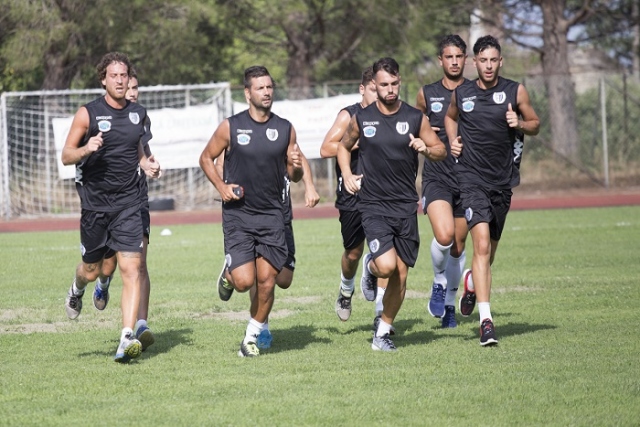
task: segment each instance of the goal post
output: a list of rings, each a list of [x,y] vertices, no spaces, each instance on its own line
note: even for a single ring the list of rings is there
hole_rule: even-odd
[[[9,92],[1,94],[0,113],[0,219],[77,214],[80,210],[80,203],[75,189],[74,166],[62,166],[60,154],[73,117],[78,108],[104,93],[101,89],[20,92]],[[198,155],[218,124],[232,113],[230,83],[213,83],[209,84],[141,87],[138,101],[147,108],[152,124],[153,139],[150,146],[163,167],[163,177],[159,180],[149,180],[149,199],[172,198],[176,209],[187,210],[210,207],[216,203],[214,189],[198,165]]]

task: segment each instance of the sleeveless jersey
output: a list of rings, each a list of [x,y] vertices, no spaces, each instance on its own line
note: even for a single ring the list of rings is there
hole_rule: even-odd
[[[515,112],[519,114],[517,107],[517,91],[519,86],[517,82],[499,77],[497,85],[489,89],[485,90],[479,87],[476,80],[466,82],[455,90],[456,102],[459,110],[458,133],[462,138],[463,149],[456,168],[459,182],[474,182],[493,189],[509,189],[513,178],[514,160],[513,152],[517,130],[509,127],[506,118],[509,102]]]
[[[423,167],[422,178],[423,186],[430,181],[439,181],[444,183],[450,188],[458,188],[458,183],[454,171],[455,160],[450,151],[450,145],[445,131],[444,120],[450,103],[453,90],[447,89],[442,83],[442,79],[431,84],[423,86],[423,92],[426,105],[426,115],[428,116],[431,126],[441,128],[437,133],[439,138],[445,145],[447,152],[447,156],[443,161],[433,162],[425,158]],[[469,81],[464,78],[464,82]]]
[[[290,141],[291,127],[290,122],[272,113],[269,119],[264,124],[254,121],[247,110],[229,117],[230,131],[230,146],[225,155],[224,172],[224,182],[241,185],[244,189],[244,197],[237,201],[223,203],[223,221],[236,223],[244,227],[268,227],[281,228],[284,222],[284,201],[286,194],[285,182],[287,149]]]
[[[144,136],[141,139],[141,143],[145,154],[148,158],[152,154],[151,150],[149,146],[149,142],[152,138],[152,134],[150,130],[151,123],[149,117],[147,116],[144,126],[145,132]],[[145,206],[148,205],[148,184],[147,177],[143,171],[140,171],[140,182],[141,200]]]
[[[140,105],[127,101],[125,108],[117,109],[107,105],[105,97],[100,97],[84,106],[89,113],[89,128],[80,146],[85,146],[90,137],[102,132],[103,144],[99,149],[76,165],[76,188],[80,197],[82,208],[90,211],[115,212],[140,203],[141,197],[139,158],[139,143],[146,133],[145,123],[147,116],[146,109]]]
[[[363,175],[362,188],[358,193],[359,197],[358,208],[361,212],[370,212],[378,215],[405,218],[417,215],[417,201],[416,180],[418,168],[418,154],[410,145],[410,134],[418,137],[423,116],[421,111],[402,102],[400,108],[396,113],[389,115],[382,114],[375,103],[356,113],[356,120],[360,129],[359,146],[359,155],[360,171]]]
[[[358,199],[357,195],[353,195],[344,189],[342,183],[343,181],[341,169],[336,161],[335,169],[337,178],[335,207],[340,210],[349,211],[355,211]],[[352,173],[357,174],[358,173],[358,148],[351,151],[350,165]],[[351,117],[359,111],[363,109],[360,103],[356,103],[342,109],[341,111],[347,111]]]

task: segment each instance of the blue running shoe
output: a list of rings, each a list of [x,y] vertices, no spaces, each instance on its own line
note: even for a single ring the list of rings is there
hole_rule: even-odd
[[[260,333],[257,338],[257,345],[259,349],[268,349],[271,347],[272,339],[272,335],[268,329],[263,329]]]
[[[428,306],[428,310],[432,317],[440,318],[444,315],[445,309],[445,304],[444,306],[445,298],[445,290],[443,286],[434,282],[432,288],[432,292],[430,300]]]
[[[142,347],[142,351],[144,351],[155,342],[155,338],[151,330],[146,326],[140,326],[136,332],[136,337],[140,342]]]
[[[101,311],[105,309],[109,301],[109,293],[108,286],[106,289],[102,289],[97,280],[96,283],[93,295],[93,304],[96,309]]]
[[[455,307],[451,305],[447,305],[446,307],[445,305],[445,312],[443,316],[442,317],[442,328],[456,328],[457,324],[455,314]]]

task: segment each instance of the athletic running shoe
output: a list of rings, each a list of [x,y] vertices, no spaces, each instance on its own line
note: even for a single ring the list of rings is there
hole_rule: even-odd
[[[219,296],[222,301],[228,301],[231,297],[233,293],[234,289],[232,285],[228,281],[225,276],[225,272],[227,267],[225,259],[225,261],[217,281],[217,285]]]
[[[80,315],[82,308],[82,299],[83,295],[73,295],[73,284],[65,300],[65,305],[66,313],[69,319],[76,319]]]
[[[390,338],[389,334],[386,334],[380,337],[374,336],[372,343],[372,349],[378,351],[392,352],[397,350],[393,342]]]
[[[137,339],[136,340],[131,332],[122,338],[118,347],[114,360],[119,363],[126,363],[132,359],[139,357],[142,351],[142,344]]]
[[[140,342],[142,347],[142,351],[144,351],[155,342],[155,338],[151,330],[146,326],[140,326],[136,332],[136,337]]]
[[[109,301],[109,293],[108,286],[106,290],[101,288],[100,287],[97,281],[96,283],[93,295],[93,303],[95,308],[101,311],[105,309]]]
[[[381,319],[381,316],[379,315],[375,317],[373,323],[373,327],[374,337],[376,333]],[[389,334],[390,335],[395,335],[395,329],[392,325]]]
[[[432,292],[430,300],[428,306],[428,310],[432,317],[440,318],[444,315],[445,307],[444,303],[445,301],[445,293],[446,291],[442,285],[434,282],[432,286]]]
[[[238,357],[258,357],[260,354],[259,349],[255,341],[250,341],[246,342],[243,340],[240,345],[240,348],[238,352]]]
[[[367,301],[375,301],[377,294],[377,277],[370,273],[367,267],[368,263],[372,259],[372,255],[369,253],[363,257],[363,268],[361,282],[361,290],[364,296]]]
[[[496,337],[493,322],[488,318],[481,321],[480,332],[481,335],[480,340],[480,346],[489,346],[494,345],[499,343]]]
[[[464,284],[463,291],[462,295],[459,300],[459,309],[462,316],[467,317],[471,315],[475,307],[476,301],[476,296],[475,291],[470,291],[467,285],[469,280],[472,280],[471,273],[471,269],[466,269],[463,273],[463,280]]]
[[[448,305],[446,306],[445,307],[445,312],[443,316],[442,317],[442,328],[456,328],[457,324],[455,314],[455,307],[452,305]]]
[[[263,329],[260,333],[257,338],[257,347],[260,349],[269,349],[271,346],[272,340],[272,336],[271,332],[267,329]]]
[[[347,321],[350,317],[352,309],[351,301],[353,293],[351,295],[347,296],[344,295],[340,289],[339,295],[335,304],[335,310],[337,315],[341,321]]]

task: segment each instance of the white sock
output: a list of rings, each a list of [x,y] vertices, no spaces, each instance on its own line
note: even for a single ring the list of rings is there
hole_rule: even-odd
[[[433,238],[431,244],[431,256],[434,273],[434,281],[446,287],[447,281],[445,274],[446,265],[448,260],[452,243],[447,246],[443,246],[439,244],[435,238]]]
[[[269,329],[269,325],[268,321],[262,324],[262,326],[261,331],[266,330],[268,331]]]
[[[380,337],[386,334],[390,334],[391,329],[391,325],[380,319],[380,320],[377,331],[376,332],[376,337]]]
[[[122,329],[121,336],[121,340],[123,340],[126,336],[130,334],[133,335],[133,332],[131,328],[126,327]]]
[[[340,289],[343,295],[346,296],[351,296],[354,292],[355,287],[354,282],[355,282],[354,278],[349,279],[345,278],[342,272],[341,273],[341,284]]]
[[[100,278],[99,277],[96,281],[96,284],[103,290],[107,290],[110,284],[111,279],[112,277],[110,276],[106,278],[105,282],[102,282]]]
[[[71,290],[72,294],[76,296],[83,296],[85,289],[80,289],[76,286],[76,282],[75,279],[74,279]]]
[[[147,321],[144,319],[138,319],[135,325],[134,330],[137,331],[143,326],[147,327]]]
[[[464,251],[457,259],[451,256],[448,259],[445,271],[445,275],[447,280],[447,285],[445,297],[445,306],[455,306],[455,301],[460,281],[466,260],[466,255]]]
[[[492,320],[492,318],[490,308],[490,302],[479,302],[477,304],[479,312],[480,321],[482,322],[483,320],[488,319]]]
[[[383,310],[383,298],[386,291],[386,288],[377,287],[377,294],[375,302],[375,306],[376,316],[382,315],[381,314]]]
[[[244,341],[245,343],[251,341],[255,342],[256,337],[258,336],[262,329],[264,324],[255,320],[255,319],[251,318],[247,326]]]

